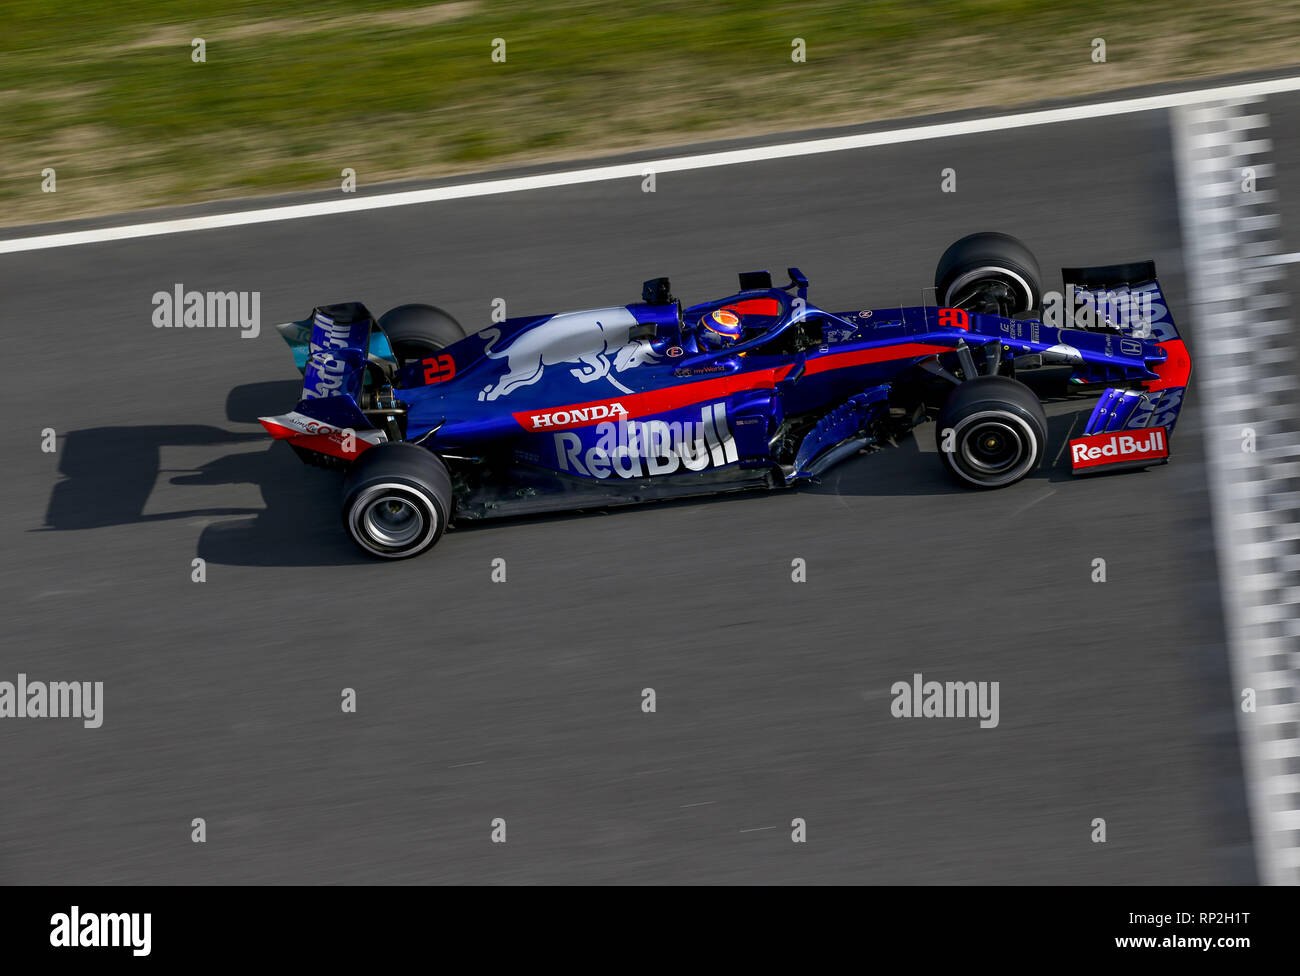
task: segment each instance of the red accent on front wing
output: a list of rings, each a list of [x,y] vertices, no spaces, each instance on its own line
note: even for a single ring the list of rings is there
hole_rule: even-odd
[[[1169,458],[1168,429],[1161,427],[1110,432],[1074,439],[1069,441],[1072,471],[1107,465]]]
[[[1154,371],[1161,378],[1157,381],[1149,381],[1145,388],[1150,392],[1171,388],[1183,387],[1187,385],[1191,369],[1190,358],[1184,343],[1181,339],[1175,339],[1157,344],[1168,353],[1167,360],[1154,366]]]
[[[759,389],[770,389],[785,378],[794,367],[787,366],[685,383],[663,389],[579,403],[514,412],[513,416],[522,427],[530,432],[563,430],[586,426],[606,420],[631,419],[680,408],[709,400],[716,400],[733,393]],[[895,345],[816,356],[807,360],[806,372],[810,375],[837,369],[888,361],[917,358],[952,351],[952,346],[922,343],[905,343]],[[615,403],[623,408],[613,416],[605,412],[597,419],[580,419],[560,424],[545,421],[557,412],[591,412],[593,408],[610,407]],[[537,418],[543,418],[543,423],[536,423]]]

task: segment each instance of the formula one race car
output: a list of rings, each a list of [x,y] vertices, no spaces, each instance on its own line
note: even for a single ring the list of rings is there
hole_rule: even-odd
[[[829,313],[809,302],[807,277],[792,267],[788,286],[774,287],[768,271],[741,273],[738,293],[683,309],[664,277],[645,282],[641,301],[605,309],[510,318],[468,336],[448,314],[432,306],[405,304],[376,319],[358,302],[317,307],[309,319],[279,326],[304,376],[302,398],[291,413],[260,419],[272,437],[286,440],[305,462],[345,470],[342,523],[364,551],[387,559],[413,556],[436,544],[449,522],[553,510],[591,508],[742,489],[798,486],[870,446],[887,443],[933,416],[941,461],[959,483],[980,489],[1009,486],[1033,472],[1048,453],[1044,406],[1016,374],[1043,366],[1066,366],[1071,382],[1102,391],[1081,436],[1069,442],[1072,470],[1078,474],[1165,463],[1191,366],[1150,262],[1063,270],[1069,302],[1045,302],[1036,261],[1024,245],[1005,235],[981,232],[954,243],[937,264],[935,305]]]

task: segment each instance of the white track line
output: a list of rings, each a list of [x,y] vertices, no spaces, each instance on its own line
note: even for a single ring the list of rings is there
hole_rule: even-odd
[[[630,178],[641,179],[647,170],[662,174],[974,134],[1180,107],[1221,99],[1251,97],[1300,90],[1300,77],[1289,77],[1235,85],[945,123],[718,152],[446,186],[131,225],[28,237],[0,241],[0,254],[97,243],[347,213]]]
[[[1288,303],[1277,274],[1252,274],[1250,269],[1287,260],[1272,237],[1275,193],[1243,191],[1243,170],[1267,171],[1267,119],[1248,98],[1176,109],[1172,121],[1183,239],[1197,357],[1193,381],[1205,406],[1205,448],[1234,700],[1260,881],[1270,884],[1300,884],[1300,792],[1293,771],[1300,762],[1300,699],[1294,650],[1300,643],[1300,559],[1290,553],[1300,532],[1300,496],[1289,485],[1300,473],[1300,407],[1297,403],[1297,366],[1289,328],[1275,328]],[[1256,691],[1256,712],[1242,713],[1240,695],[1246,687]],[[1243,451],[1243,431],[1255,431],[1255,452]]]

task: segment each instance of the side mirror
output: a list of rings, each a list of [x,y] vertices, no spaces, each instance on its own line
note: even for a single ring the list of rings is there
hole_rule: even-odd
[[[791,280],[791,286],[796,287],[796,294],[800,297],[806,299],[809,285],[808,278],[797,268],[790,267],[786,270],[789,275]]]
[[[670,283],[668,277],[660,277],[644,281],[642,297],[644,303],[655,305],[665,305],[672,304],[675,300],[671,294]]]

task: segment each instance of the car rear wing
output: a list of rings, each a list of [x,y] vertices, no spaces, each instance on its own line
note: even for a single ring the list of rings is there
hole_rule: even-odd
[[[1071,469],[1076,475],[1143,467],[1166,462],[1170,456],[1169,443],[1181,408],[1191,372],[1190,356],[1179,334],[1156,274],[1153,260],[1130,264],[1061,270],[1068,291],[1093,310],[1097,326],[1121,332],[1121,341],[1158,347],[1166,357],[1150,366],[1157,378],[1143,381],[1138,389],[1111,387],[1104,390],[1084,429],[1082,437],[1070,440]]]
[[[293,353],[296,367],[304,374],[303,399],[347,393],[358,394],[365,378],[340,367],[340,361],[354,365],[370,360],[381,361],[396,370],[398,363],[386,336],[362,303],[341,303],[316,308],[308,319],[275,326]]]
[[[317,307],[310,318],[276,327],[290,347],[304,380],[300,399],[291,413],[258,418],[273,438],[288,440],[301,456],[311,461],[321,456],[350,462],[371,446],[388,440],[386,432],[374,428],[361,409],[360,400],[370,364],[397,367],[397,361],[383,332],[363,304],[354,302]]]

